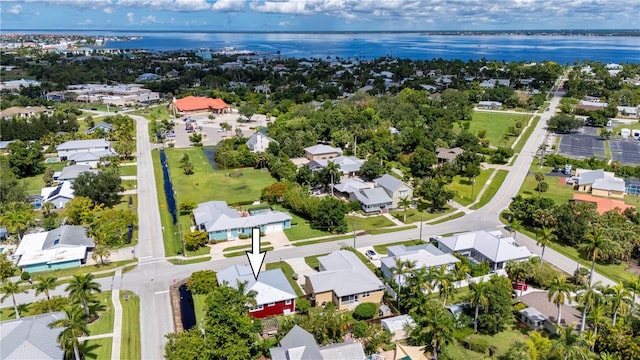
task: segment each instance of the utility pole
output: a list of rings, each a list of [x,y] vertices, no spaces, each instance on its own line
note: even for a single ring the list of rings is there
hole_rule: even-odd
[[[355,222],[353,221],[352,220],[353,237],[353,245],[354,251],[356,248],[356,235]]]
[[[423,223],[423,214],[421,213],[420,217],[421,221],[420,219],[420,225],[419,240],[422,241],[422,237]]]

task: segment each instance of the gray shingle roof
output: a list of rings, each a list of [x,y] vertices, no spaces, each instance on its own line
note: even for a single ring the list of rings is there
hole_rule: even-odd
[[[343,250],[336,250],[330,254],[319,258],[318,259],[322,271],[309,275],[308,278],[315,293],[332,291],[338,296],[343,296],[362,293],[368,291],[376,291],[385,288],[382,283],[367,267],[356,255],[349,251]]]
[[[324,359],[313,336],[308,332],[297,325],[296,325],[280,340],[281,347],[272,348],[270,351],[272,360],[324,360]]]
[[[108,150],[101,150],[103,151],[79,152],[70,154],[67,159],[77,162],[88,161],[99,161],[100,159],[105,157],[116,156],[117,154],[116,152]]]
[[[391,175],[387,174],[385,174],[379,178],[375,179],[374,178],[374,183],[387,190],[393,193],[394,192],[404,184],[401,180],[396,178]]]
[[[291,216],[287,212],[273,211],[267,211],[248,216],[241,216],[238,211],[232,209],[223,201],[209,201],[211,202],[201,203],[193,212],[195,221],[197,225],[204,225],[207,232],[219,231],[231,229],[244,228],[253,228],[269,224],[283,222],[287,220],[291,220]]]
[[[86,228],[81,226],[64,225],[48,232],[46,239],[43,245],[43,249],[48,249],[56,247],[71,246],[86,246],[91,248],[95,246],[94,242],[86,234]]]
[[[219,286],[227,282],[227,285],[237,289],[239,283],[246,282],[245,293],[253,290],[257,292],[256,299],[258,305],[287,300],[294,299],[298,297],[281,269],[274,269],[265,271],[261,271],[256,282],[250,266],[246,265],[234,265],[221,271],[216,274],[217,279]]]
[[[58,151],[65,150],[90,149],[88,148],[107,148],[110,146],[110,142],[103,139],[91,139],[89,140],[74,140],[65,142],[57,146],[56,148]]]
[[[596,179],[593,183],[591,188],[608,191],[618,191],[623,192],[626,190],[625,183],[623,179],[610,177],[606,177],[601,179]]]
[[[115,127],[111,124],[106,122],[101,122],[99,123],[93,127],[85,131],[85,134],[91,134],[97,130],[97,129],[101,129],[105,132],[107,133],[112,131],[114,128]]]
[[[79,174],[85,172],[89,172],[98,173],[98,170],[92,170],[90,166],[81,164],[77,164],[75,165],[65,166],[60,173],[58,177],[59,182],[60,181],[73,180],[77,178]]]
[[[486,231],[477,231],[458,234],[452,236],[441,238],[436,238],[437,241],[443,244],[448,248],[454,251],[460,251],[474,249],[495,263],[519,259],[525,259],[531,257],[532,253],[524,246],[517,246],[513,238],[501,238]]]
[[[313,155],[318,155],[334,153],[342,154],[343,153],[341,149],[332,147],[332,146],[327,145],[323,144],[316,144],[318,145],[311,146],[304,149],[307,153],[308,152]]]
[[[339,156],[334,158],[328,159],[321,159],[310,161],[309,165],[312,170],[318,170],[323,168],[327,166],[329,162],[332,162],[339,166],[341,172],[345,173],[358,172],[365,161],[352,156]]]
[[[602,179],[606,176],[603,169],[599,169],[597,170],[586,171],[579,174],[578,179],[578,185],[587,185],[592,184],[598,179]]]
[[[392,200],[383,188],[374,188],[372,189],[364,189],[358,192],[355,192],[356,197],[362,204],[367,205],[390,204],[392,203]]]
[[[48,324],[63,317],[62,312],[57,312],[0,322],[0,358],[7,360],[12,360],[37,359],[42,360],[53,359],[58,360],[63,359],[64,353],[57,344],[57,336],[62,332],[62,328],[49,329]]]

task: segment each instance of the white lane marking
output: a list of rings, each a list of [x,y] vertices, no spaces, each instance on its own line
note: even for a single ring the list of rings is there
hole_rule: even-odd
[[[153,294],[159,295],[158,294],[170,293],[169,292],[169,290],[166,290],[162,291],[158,291]]]

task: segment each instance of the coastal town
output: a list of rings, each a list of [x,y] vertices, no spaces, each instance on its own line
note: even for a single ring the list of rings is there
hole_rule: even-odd
[[[131,36],[105,37],[2,34],[0,54],[0,292],[0,358],[7,359],[346,359],[640,359],[640,64],[583,60],[572,64],[541,61],[366,59],[292,58],[232,48],[159,51],[110,49],[101,42],[135,40]]]

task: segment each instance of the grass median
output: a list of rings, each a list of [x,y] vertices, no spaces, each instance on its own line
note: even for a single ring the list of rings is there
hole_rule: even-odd
[[[140,300],[138,296],[129,291],[120,291],[120,300],[123,312],[122,316],[123,320],[122,324],[121,345],[121,349],[120,358],[135,360],[141,359],[141,344],[140,321]],[[152,314],[149,316],[158,316],[158,314]]]
[[[470,208],[475,210],[480,208],[487,204],[495,195],[499,189],[502,185],[508,173],[508,170],[498,170],[491,182],[482,195],[479,201]]]

